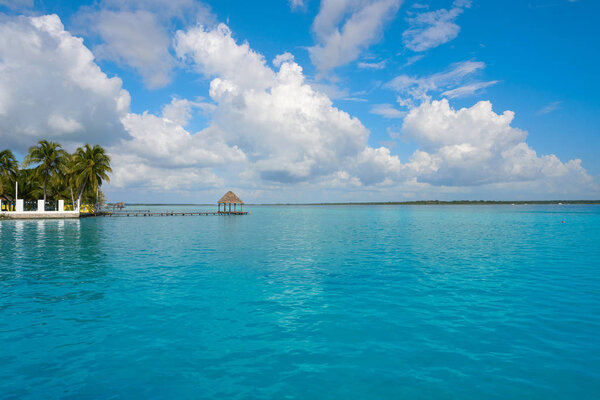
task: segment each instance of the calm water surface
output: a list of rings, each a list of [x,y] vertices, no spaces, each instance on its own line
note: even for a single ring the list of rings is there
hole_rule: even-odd
[[[0,399],[43,398],[193,398],[388,399],[407,398],[508,399],[591,399],[600,397],[600,206],[337,206],[251,207],[251,216],[207,217],[91,218],[74,221],[0,221]]]

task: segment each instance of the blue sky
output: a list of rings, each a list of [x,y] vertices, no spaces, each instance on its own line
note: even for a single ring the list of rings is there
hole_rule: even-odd
[[[599,198],[600,162],[596,154],[600,148],[599,81],[594,75],[599,56],[599,3],[587,0],[476,1],[324,0],[249,2],[245,1],[141,0],[64,1],[0,0],[0,24],[5,37],[0,47],[0,144],[22,156],[30,143],[47,136],[70,149],[85,141],[105,144],[113,157],[115,174],[104,190],[113,201],[210,202],[221,192],[232,188],[249,201],[350,201],[440,199]]]

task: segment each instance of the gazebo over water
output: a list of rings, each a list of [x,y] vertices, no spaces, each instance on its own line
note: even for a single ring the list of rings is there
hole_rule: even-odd
[[[243,206],[244,202],[234,193],[232,191],[228,191],[218,202],[218,213],[243,213]],[[240,211],[237,210],[238,203],[240,206]],[[223,204],[223,211],[221,211],[221,204]]]

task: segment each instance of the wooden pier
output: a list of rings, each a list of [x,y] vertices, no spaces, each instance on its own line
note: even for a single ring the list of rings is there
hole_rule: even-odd
[[[147,217],[170,216],[206,216],[229,215],[246,215],[250,213],[247,211],[232,211],[208,212],[206,211],[190,212],[168,211],[134,210],[136,211],[118,211],[120,212],[106,211],[100,212],[93,214],[94,216],[115,217]]]
[[[244,202],[234,193],[229,190],[218,202],[218,211],[184,211],[164,210],[160,211],[156,210],[147,210],[133,209],[129,210],[123,209],[125,203],[119,203],[113,204],[113,209],[86,214],[81,214],[81,217],[101,216],[106,217],[131,217],[176,216],[218,216],[241,215],[246,215],[250,213],[249,211],[243,211]],[[115,205],[120,208],[117,212]],[[220,209],[222,205],[223,210]]]

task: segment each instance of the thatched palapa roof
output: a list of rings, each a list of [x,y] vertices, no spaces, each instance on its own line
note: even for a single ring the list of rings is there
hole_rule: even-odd
[[[236,194],[231,191],[228,191],[218,202],[218,204],[224,204],[222,203],[231,204],[244,204],[244,203]]]

